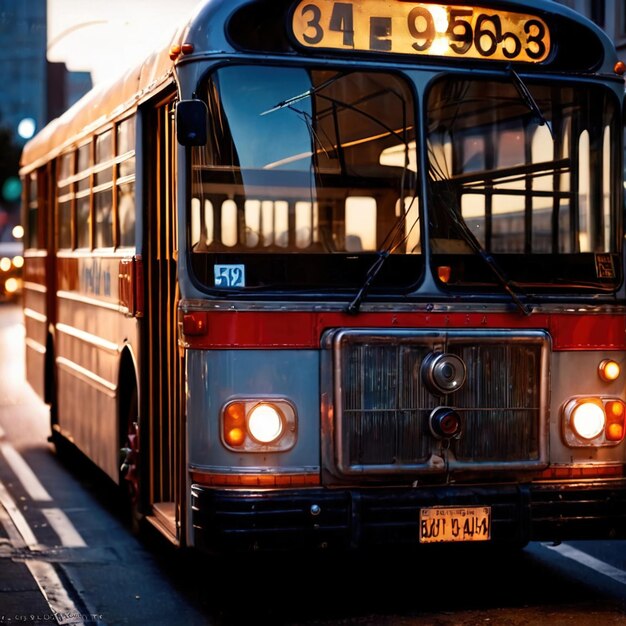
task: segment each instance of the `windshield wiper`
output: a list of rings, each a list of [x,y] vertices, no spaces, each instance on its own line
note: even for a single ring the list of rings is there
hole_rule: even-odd
[[[310,97],[346,75],[342,72],[341,72],[316,86],[302,93],[286,99],[278,103],[269,109],[260,113],[260,116],[264,116],[290,106],[300,101]]]
[[[491,254],[485,249],[467,226],[465,222],[459,219],[452,208],[446,203],[446,206],[451,217],[453,224],[457,226],[459,232],[465,241],[478,256],[484,261],[505,291],[511,298],[522,314],[528,316],[532,314],[533,310],[531,306],[523,303],[513,287],[511,282],[507,277]]]
[[[382,268],[390,253],[388,250],[383,250],[378,252],[378,256],[376,260],[369,269],[367,275],[366,279],[361,287],[355,296],[346,308],[346,313],[352,315],[356,315],[359,311],[361,304],[368,292],[371,284]]]
[[[358,106],[319,92],[347,75],[340,73],[302,93],[283,100],[259,115],[263,116],[285,108],[288,108],[303,118],[314,141],[320,145],[323,152],[327,153],[315,130],[312,117],[307,113],[293,106],[297,102],[315,95],[336,107],[351,111],[363,116],[381,127],[391,136],[397,138],[405,148],[405,156],[400,183],[401,188],[400,199],[401,206],[404,207],[406,177],[410,162],[409,155],[409,143],[406,137],[406,104],[403,97],[392,89],[385,90],[401,99],[403,111],[402,134],[373,115],[363,110]],[[398,234],[408,212],[406,206],[404,211],[400,213],[384,240],[380,250],[376,251],[377,258],[368,270],[365,281],[346,308],[346,312],[353,315],[358,313],[362,302],[366,296],[372,283],[379,273],[388,257],[408,236],[415,224],[413,224],[407,233],[397,242]],[[336,149],[341,152],[342,146],[339,137],[339,129],[336,128],[337,136]]]
[[[523,102],[538,119],[540,126],[546,126],[548,129],[553,140],[555,139],[552,124],[547,120],[532,94],[523,80],[510,64],[507,68],[508,72],[513,79],[513,82]]]

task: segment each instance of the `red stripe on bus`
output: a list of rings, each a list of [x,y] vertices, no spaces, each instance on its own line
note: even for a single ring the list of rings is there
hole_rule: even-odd
[[[189,349],[253,349],[318,348],[323,331],[331,328],[422,329],[438,328],[449,329],[509,329],[513,330],[534,329],[545,329],[551,334],[553,350],[560,351],[600,349],[609,350],[626,350],[626,316],[613,314],[538,314],[526,317],[516,314],[494,313],[362,313],[354,317],[340,312],[297,312],[211,311],[200,313],[206,322],[206,332],[200,335],[183,334],[183,341]]]

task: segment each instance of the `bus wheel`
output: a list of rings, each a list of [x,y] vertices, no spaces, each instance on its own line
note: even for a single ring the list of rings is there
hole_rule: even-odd
[[[134,389],[129,405],[126,434],[124,443],[120,451],[121,462],[120,473],[120,485],[122,489],[126,505],[126,512],[129,517],[130,526],[134,533],[138,533],[142,517],[140,503],[140,448],[139,427],[137,409],[137,393]]]

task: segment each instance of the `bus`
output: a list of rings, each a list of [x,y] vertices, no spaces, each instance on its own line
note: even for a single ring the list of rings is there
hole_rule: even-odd
[[[134,524],[156,526],[173,544],[206,553],[440,547],[451,544],[522,547],[529,542],[626,537],[626,293],[624,263],[622,107],[625,69],[607,35],[582,16],[552,0],[481,0],[477,5],[396,0],[206,0],[165,45],[111,84],[98,86],[26,144],[21,160],[25,237],[23,302],[27,380],[50,407],[51,441],[78,449],[119,486]]]

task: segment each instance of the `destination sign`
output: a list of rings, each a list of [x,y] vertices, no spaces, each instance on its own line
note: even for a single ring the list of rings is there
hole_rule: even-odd
[[[544,61],[549,56],[551,41],[548,25],[540,18],[533,15],[471,6],[405,2],[396,0],[301,0],[295,7],[292,20],[293,36],[303,47],[383,53],[537,63]]]

